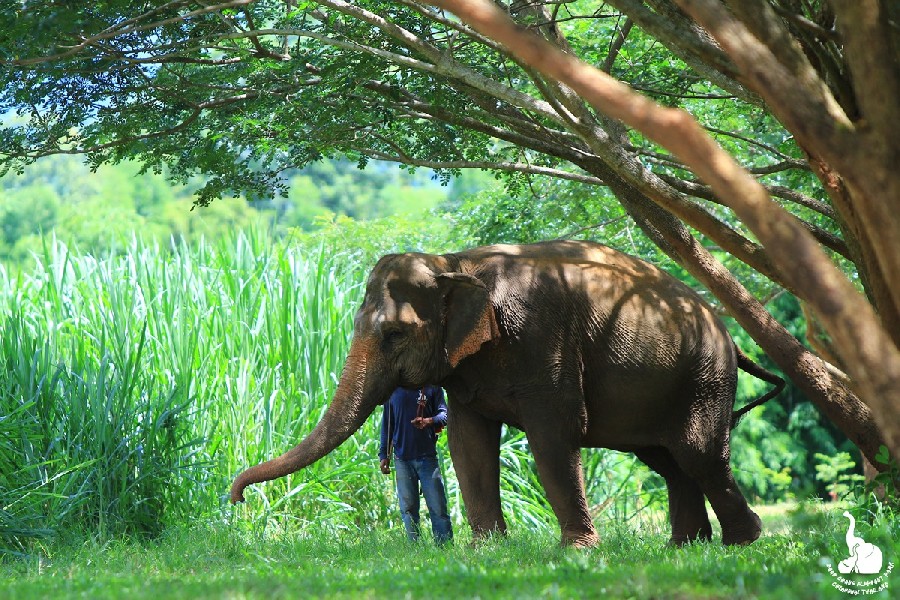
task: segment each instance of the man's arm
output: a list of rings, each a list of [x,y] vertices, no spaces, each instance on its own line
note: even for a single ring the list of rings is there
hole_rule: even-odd
[[[380,446],[378,454],[380,460],[386,460],[388,454],[387,450],[388,444],[388,423],[390,400],[384,404],[380,435]]]
[[[390,474],[389,443],[388,435],[390,414],[390,398],[385,404],[383,410],[380,438],[379,459],[379,468],[382,474]]]

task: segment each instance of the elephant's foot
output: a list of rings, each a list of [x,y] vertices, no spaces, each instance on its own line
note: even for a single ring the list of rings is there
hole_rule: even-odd
[[[583,531],[564,531],[562,532],[561,543],[562,546],[579,548],[592,548],[599,545],[600,539],[595,530]]]
[[[703,505],[701,503],[698,510],[690,512],[683,503],[678,503],[675,508],[679,509],[673,519],[672,535],[667,545],[671,547],[679,547],[696,542],[709,542],[712,538],[712,528]],[[702,495],[699,500],[702,503]]]
[[[760,537],[762,529],[760,518],[753,511],[749,511],[748,520],[744,523],[736,525],[732,523],[727,528],[723,523],[723,544],[728,545],[747,545],[755,541]]]

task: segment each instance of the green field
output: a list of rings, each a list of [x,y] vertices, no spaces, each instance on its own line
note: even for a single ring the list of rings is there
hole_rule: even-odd
[[[404,540],[400,527],[330,531],[327,522],[312,531],[262,535],[244,530],[236,523],[173,529],[154,541],[90,541],[46,546],[44,555],[0,566],[0,598],[31,598],[521,598],[837,598],[846,596],[834,588],[825,563],[840,560],[843,526],[836,509],[822,507],[790,513],[783,507],[762,507],[767,534],[748,547],[726,548],[716,542],[675,549],[665,547],[666,534],[652,525],[633,531],[610,522],[602,524],[602,545],[590,551],[558,547],[554,533],[513,532],[507,537],[473,545],[463,529],[452,547],[440,549],[426,542],[411,544]],[[888,589],[871,597],[892,598],[900,588],[900,573],[894,571],[888,580]],[[887,532],[888,522],[879,520],[872,529],[879,542]],[[895,547],[883,546],[886,559],[897,556]],[[871,576],[854,576],[859,581]]]

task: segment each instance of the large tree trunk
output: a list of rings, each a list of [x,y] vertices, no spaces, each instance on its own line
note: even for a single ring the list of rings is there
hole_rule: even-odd
[[[832,2],[850,82],[842,94],[833,94],[807,57],[795,43],[770,4],[762,0],[728,0],[731,14],[716,0],[676,0],[679,4],[709,31],[735,63],[745,84],[759,94],[779,120],[795,135],[799,145],[810,155],[811,161],[823,164],[831,177],[838,176],[846,193],[832,198],[842,219],[867,248],[861,268],[875,284],[869,289],[883,325],[896,346],[900,346],[900,288],[882,283],[896,281],[900,274],[900,177],[896,172],[900,157],[900,118],[900,64],[892,60],[891,25],[886,4],[876,0]]]

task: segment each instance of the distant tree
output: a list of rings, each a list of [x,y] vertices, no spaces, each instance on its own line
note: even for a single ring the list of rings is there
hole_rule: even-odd
[[[36,232],[51,231],[56,225],[59,213],[60,203],[59,197],[50,186],[37,184],[22,188],[16,191],[14,201],[11,192],[5,191],[0,191],[0,231],[4,245],[10,248],[21,238]]]
[[[311,226],[315,218],[330,213],[329,209],[324,205],[320,188],[315,182],[311,176],[301,172],[290,179],[289,188],[286,197],[274,201],[274,207],[278,214],[278,221],[288,226],[307,228]]]
[[[191,202],[168,203],[164,206],[162,213],[155,221],[163,227],[166,236],[170,236],[178,240],[193,241],[201,238],[212,239],[225,235],[229,235],[242,230],[263,229],[267,226],[265,215],[254,209],[242,198],[226,198],[205,210],[189,210]]]
[[[657,245],[708,288],[785,373],[873,460],[882,443],[900,457],[900,264],[900,173],[897,169],[900,140],[900,44],[897,33],[900,6],[890,0],[650,0],[490,2],[479,0],[436,2],[459,16],[413,1],[276,0],[178,1],[151,5],[117,0],[91,5],[7,0],[0,5],[1,112],[16,111],[20,120],[0,132],[0,162],[13,170],[50,153],[80,152],[93,164],[135,158],[151,169],[167,166],[175,179],[206,175],[199,202],[241,192],[253,197],[286,192],[282,173],[325,157],[343,155],[362,164],[374,158],[433,168],[448,177],[467,167],[508,173],[513,187],[529,175],[559,177],[609,189],[630,217]],[[805,348],[709,250],[724,250],[759,275],[799,296],[812,320],[816,353]],[[670,107],[689,108],[699,122]]]
[[[0,179],[0,257],[5,267],[15,269],[30,262],[32,255],[42,255],[46,237],[52,234],[78,252],[103,255],[124,250],[136,234],[147,242],[154,240],[165,243],[171,238],[191,240],[201,236],[212,238],[243,228],[264,227],[269,225],[261,212],[253,209],[243,198],[228,199],[205,211],[191,211],[196,185],[174,186],[159,173],[139,173],[139,165],[132,162],[100,166],[94,173],[75,156],[55,156],[30,165],[20,174],[11,173]]]

